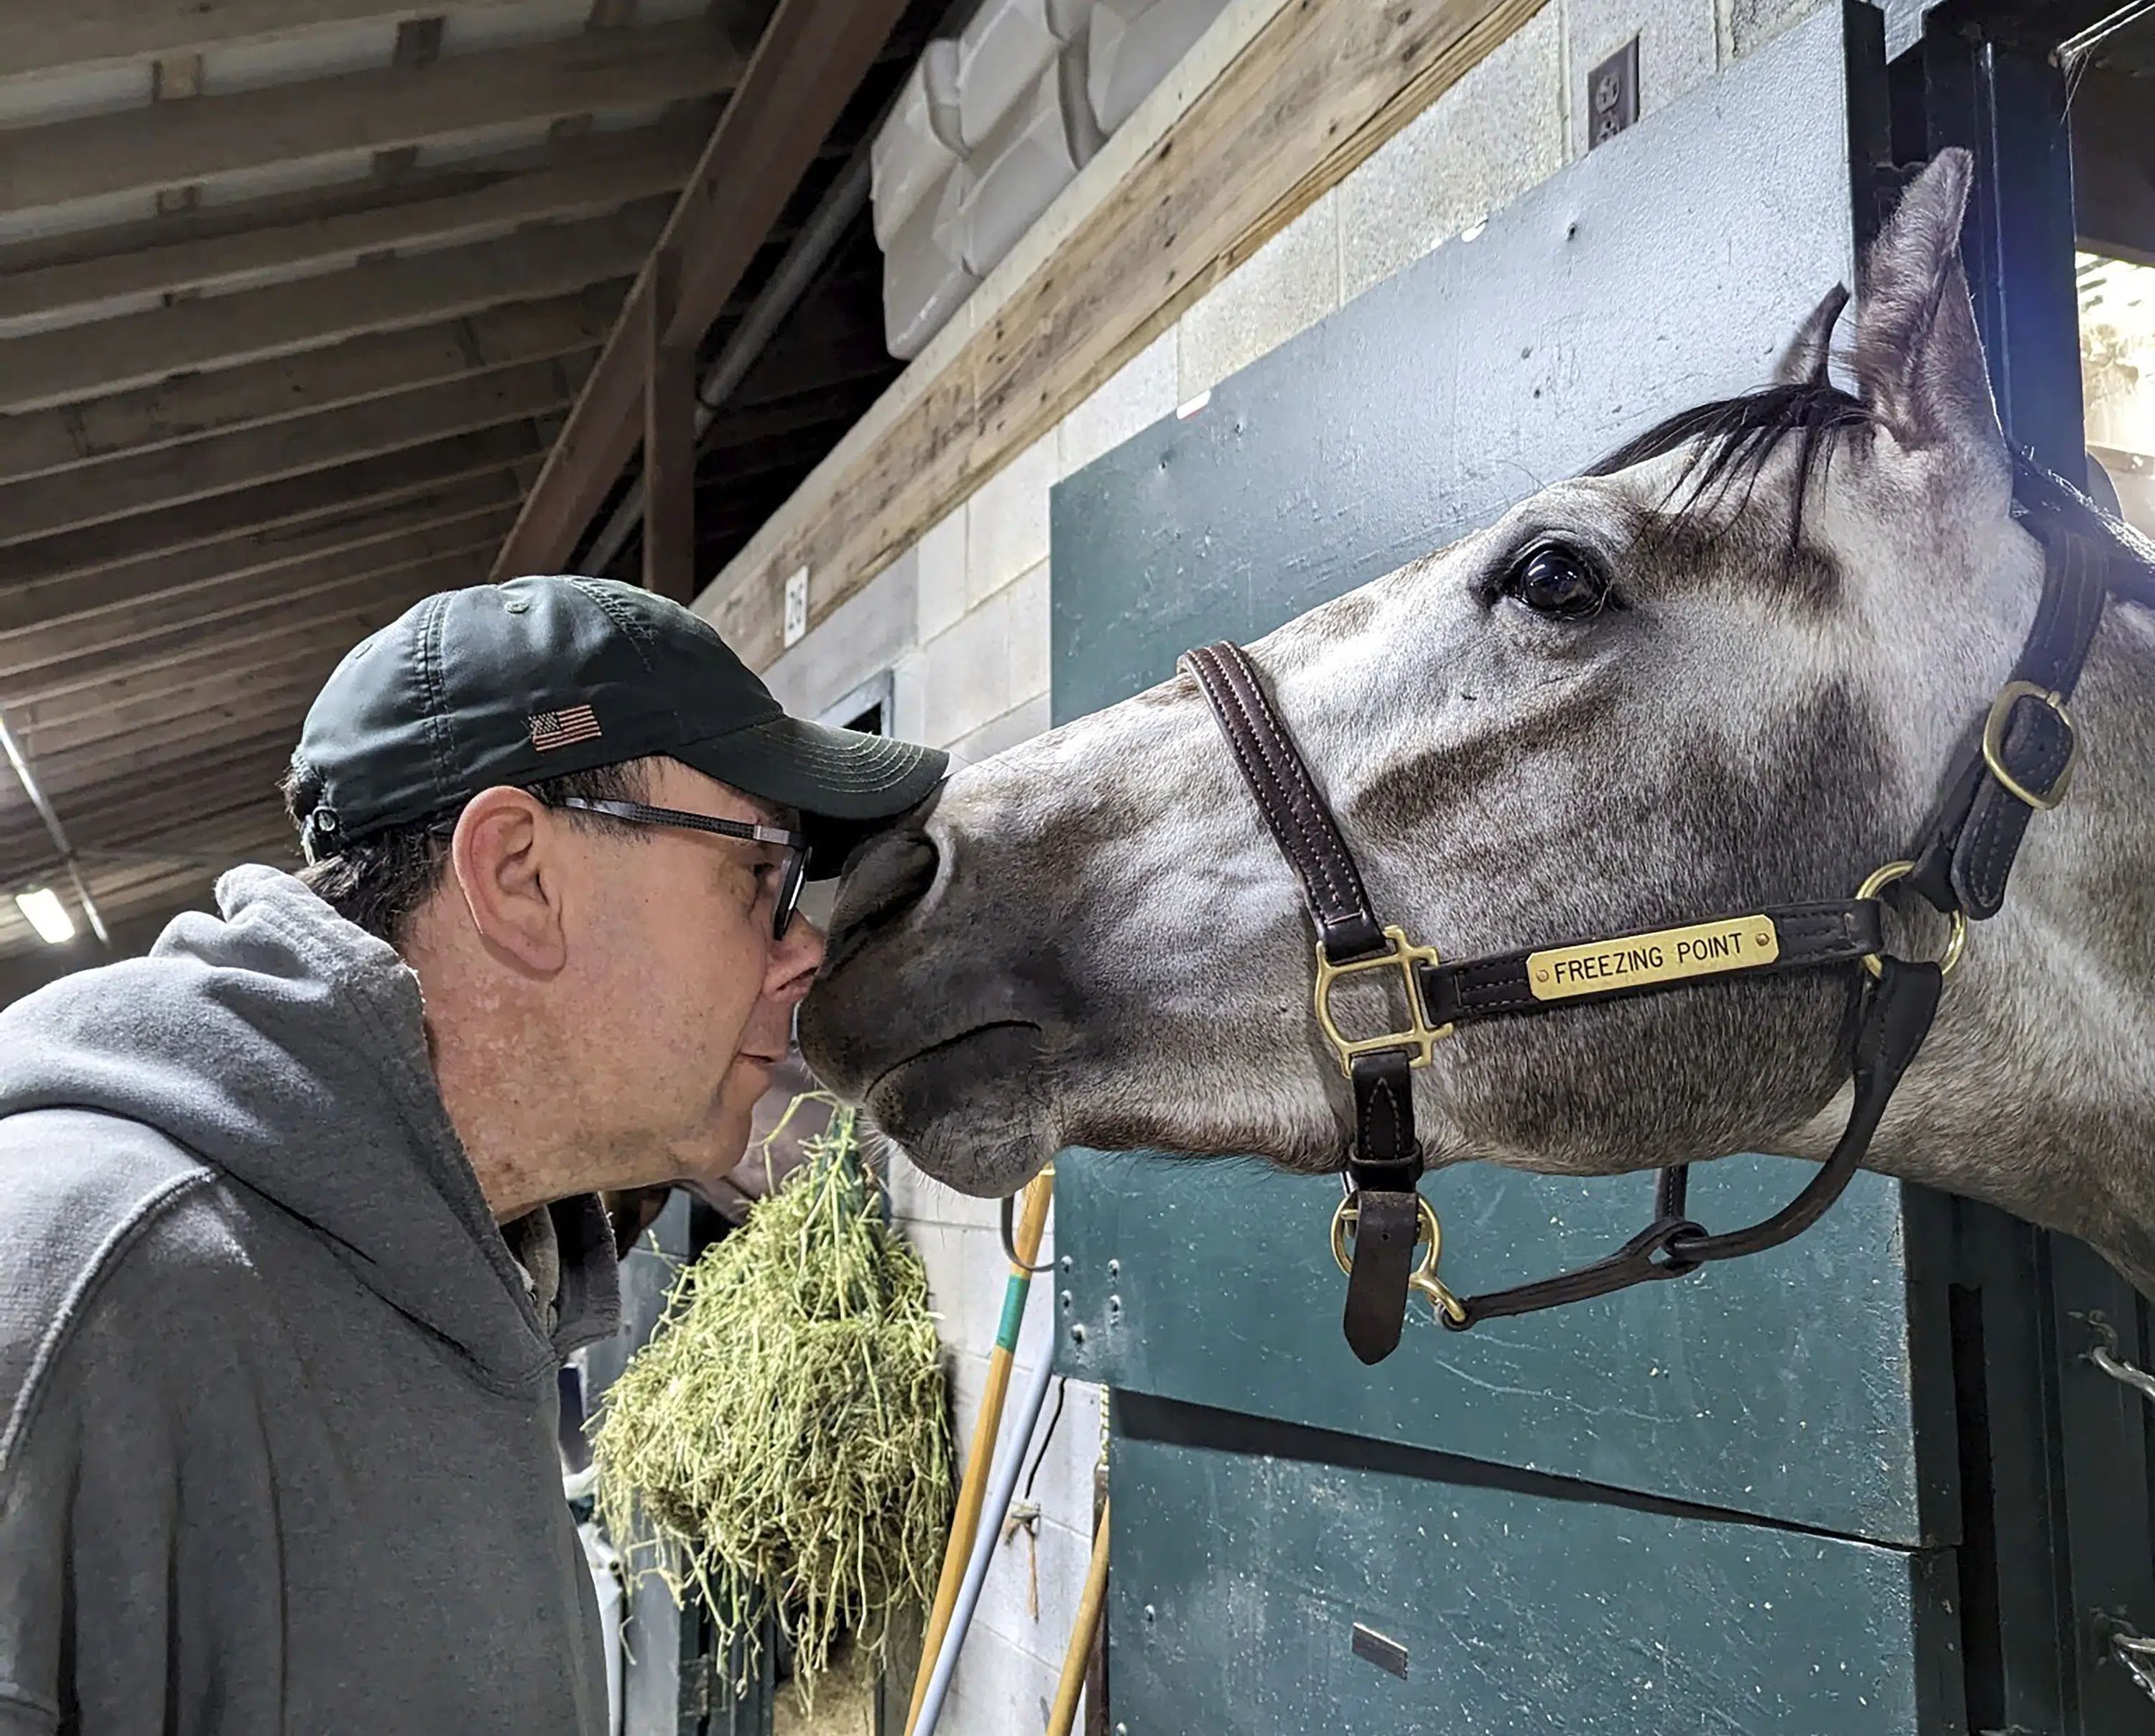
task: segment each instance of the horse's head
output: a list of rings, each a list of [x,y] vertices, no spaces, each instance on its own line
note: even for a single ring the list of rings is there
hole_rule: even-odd
[[[1958,254],[1968,163],[1949,152],[1916,181],[1866,261],[1844,392],[1827,382],[1827,350],[1847,296],[1836,290],[1793,338],[1774,384],[1651,430],[1582,478],[1541,490],[1488,527],[1290,622],[1252,653],[1362,864],[1376,911],[1451,957],[1625,931],[1792,901],[1845,897],[1917,832],[1958,740],[2004,678],[2034,608],[2042,555],[2009,516],[2012,484]],[[1295,887],[1191,679],[1185,675],[955,776],[921,830],[887,837],[857,861],[840,896],[828,972],[803,1010],[810,1060],[933,1174],[970,1191],[1007,1191],[1063,1145],[1259,1154],[1300,1170],[1338,1166],[1345,1081],[1312,1019],[1313,939]],[[1461,1029],[1417,1078],[1417,1112],[1433,1164],[1476,1157],[1549,1170],[1622,1170],[1770,1144],[1815,1119],[1846,1075],[1851,972],[1716,981],[1546,1018]]]

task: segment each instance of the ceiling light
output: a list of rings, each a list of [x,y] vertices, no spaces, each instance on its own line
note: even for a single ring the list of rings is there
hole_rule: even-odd
[[[58,894],[49,888],[40,888],[16,894],[15,902],[22,914],[44,941],[58,945],[74,938],[75,924]]]

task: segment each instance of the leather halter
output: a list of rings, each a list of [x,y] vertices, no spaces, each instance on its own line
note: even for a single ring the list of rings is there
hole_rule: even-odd
[[[1354,1120],[1344,1167],[1348,1193],[1333,1220],[1333,1252],[1349,1275],[1344,1330],[1358,1358],[1374,1364],[1397,1346],[1410,1288],[1426,1295],[1448,1329],[1575,1302],[1778,1246],[1812,1226],[1839,1196],[1863,1161],[1893,1092],[1927,1033],[1968,922],[1996,914],[2030,817],[2065,799],[2078,747],[2068,701],[2111,594],[2155,603],[2155,550],[2100,513],[2070,485],[2024,459],[2016,460],[2015,510],[2046,550],[2043,596],[2011,677],[1965,743],[1910,860],[1885,864],[1850,899],[1765,908],[1681,927],[1566,943],[1451,963],[1376,919],[1354,857],[1246,654],[1227,642],[1190,651],[1181,662],[1197,680],[1268,827],[1297,877],[1318,938],[1315,1015],[1351,1083]],[[1442,1232],[1415,1185],[1425,1165],[1414,1123],[1410,1072],[1431,1062],[1435,1045],[1466,1022],[1536,1014],[1726,976],[1825,969],[1859,970],[1859,1001],[1849,1047],[1854,1097],[1845,1129],[1819,1171],[1788,1205],[1762,1221],[1716,1235],[1686,1216],[1687,1164],[1659,1173],[1653,1221],[1606,1258],[1562,1275],[1461,1299],[1436,1277]],[[1885,952],[1879,890],[1902,878],[1953,924],[1945,954],[1937,962],[1902,960]],[[1397,973],[1410,1013],[1406,1028],[1356,1039],[1339,1032],[1329,1001],[1341,977]]]

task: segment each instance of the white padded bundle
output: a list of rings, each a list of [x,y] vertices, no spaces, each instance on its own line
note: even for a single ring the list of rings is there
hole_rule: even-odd
[[[1072,178],[1098,144],[1086,114],[1072,115],[1070,98],[1080,83],[1059,57],[1037,74],[1033,86],[1006,115],[1002,122],[968,157],[962,173],[965,185],[961,198],[964,264],[975,278],[985,278]]]
[[[948,40],[932,41],[909,74],[893,109],[870,149],[874,233],[878,245],[885,248],[930,189],[939,186],[960,161],[957,44]]]
[[[966,270],[963,259],[963,227],[960,210],[965,170],[955,166],[916,206],[884,246],[883,301],[887,346],[893,356],[909,360],[919,353],[978,285],[979,278]]]
[[[984,0],[957,41],[960,146],[970,156],[1035,89],[1040,74],[1070,46],[1082,44],[1095,0]]]
[[[1090,23],[1087,83],[1089,105],[1103,133],[1113,133],[1180,60],[1225,8],[1226,0],[1098,0]]]
[[[1118,126],[1222,12],[1226,0],[984,0],[958,38],[930,44],[873,146],[873,225],[885,256],[884,305],[888,346],[901,359],[916,356]]]

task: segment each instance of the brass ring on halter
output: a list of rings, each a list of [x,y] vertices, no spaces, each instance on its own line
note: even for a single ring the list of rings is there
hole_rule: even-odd
[[[1957,909],[1950,914],[1948,938],[1937,963],[1942,975],[1951,974],[1961,960],[1968,935],[1968,920],[1965,913]],[[1860,900],[1873,899],[1886,886],[1912,873],[1915,864],[1906,860],[1890,862],[1874,871],[1858,888],[1856,896]],[[1861,960],[1865,969],[1875,978],[1882,975],[1879,955],[1868,953]]]
[[[1427,1250],[1409,1279],[1409,1288],[1426,1296],[1434,1308],[1456,1323],[1465,1323],[1466,1308],[1436,1276],[1443,1242],[1440,1221],[1428,1201],[1417,1196],[1417,1246]],[[1359,1214],[1352,1196],[1341,1201],[1335,1210],[1331,1228],[1331,1248],[1341,1272],[1352,1275],[1352,1259],[1348,1248]]]

